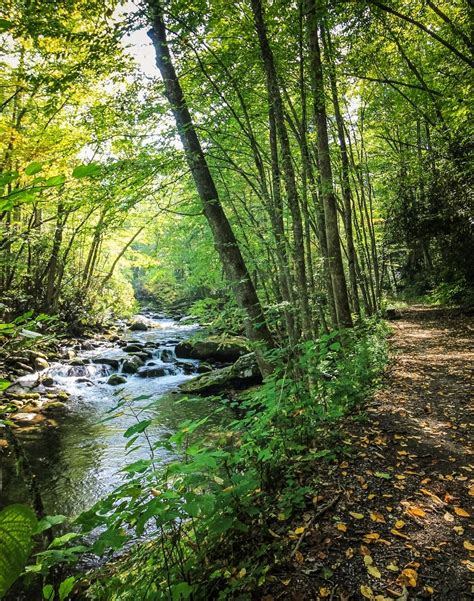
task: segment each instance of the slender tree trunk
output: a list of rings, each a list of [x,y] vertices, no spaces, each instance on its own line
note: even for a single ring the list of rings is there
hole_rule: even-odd
[[[273,346],[273,341],[264,316],[262,308],[233,231],[222,207],[216,187],[199,140],[174,67],[168,44],[162,6],[160,0],[148,0],[151,11],[151,28],[149,35],[154,45],[156,56],[156,62],[163,79],[167,98],[171,106],[187,161],[203,206],[204,213],[210,226],[216,247],[226,274],[233,288],[238,305],[246,312],[245,328],[248,338],[257,345],[257,357],[263,376],[272,373],[272,368],[265,358],[262,351]]]
[[[292,218],[294,252],[293,256],[295,264],[298,290],[298,299],[301,310],[303,326],[303,334],[310,339],[312,332],[312,322],[308,296],[308,289],[306,276],[305,253],[303,234],[303,228],[290,145],[284,117],[283,104],[272,50],[269,44],[260,0],[251,0],[252,11],[260,46],[260,51],[266,77],[268,100],[274,115],[277,134],[280,145],[283,173],[288,203]]]
[[[341,184],[342,194],[344,206],[344,222],[346,238],[348,266],[349,268],[349,278],[352,300],[353,311],[360,317],[360,308],[358,292],[356,269],[356,253],[353,236],[352,223],[352,204],[350,182],[349,161],[345,136],[344,123],[340,108],[337,86],[336,72],[335,70],[333,52],[329,30],[323,28],[323,43],[325,40],[326,53],[328,57],[329,65],[329,76],[340,150],[342,171]]]
[[[329,144],[322,63],[319,41],[317,7],[314,0],[307,0],[307,20],[311,81],[313,100],[313,108],[317,131],[318,158],[321,181],[321,189],[324,208],[329,265],[332,284],[332,291],[336,308],[338,327],[352,327],[352,320],[343,265],[337,218],[337,203],[333,187],[333,178],[329,150]]]

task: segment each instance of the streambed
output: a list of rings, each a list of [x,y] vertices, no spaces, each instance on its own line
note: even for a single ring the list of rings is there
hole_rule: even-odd
[[[212,412],[216,405],[205,398],[180,402],[180,395],[175,393],[178,385],[196,376],[200,361],[176,359],[174,348],[178,342],[190,337],[198,329],[198,325],[186,325],[148,311],[139,318],[148,326],[146,331],[126,331],[117,342],[102,341],[90,349],[78,351],[76,360],[52,363],[46,375],[53,378],[55,387],[70,394],[66,407],[55,419],[55,425],[42,425],[16,429],[15,434],[27,455],[47,513],[76,516],[118,485],[122,477],[121,469],[129,463],[148,456],[145,446],[126,456],[124,432],[137,421],[129,412],[104,422],[122,394],[131,399],[145,395],[151,398],[133,401],[134,413],[155,400],[151,409],[147,410],[146,418],[154,420],[148,431],[153,442],[166,433],[173,433],[183,421],[202,417]],[[0,506],[15,502],[30,502],[23,476],[16,471],[12,453],[2,458]],[[122,373],[123,361],[129,356],[124,350],[124,343],[133,341],[144,347],[149,356],[145,360],[145,368],[153,368],[163,376],[151,377]],[[113,372],[127,379],[121,386],[112,386],[106,382]],[[158,449],[154,459],[163,464],[171,458],[166,451]],[[21,379],[22,385],[31,386],[38,374],[31,374]],[[112,360],[112,366],[96,361],[105,357]],[[82,361],[85,365],[73,365]]]

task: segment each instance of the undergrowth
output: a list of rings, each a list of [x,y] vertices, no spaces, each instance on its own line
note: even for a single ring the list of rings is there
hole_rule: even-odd
[[[82,580],[86,585],[85,598],[94,600],[161,599],[250,599],[253,591],[262,590],[274,577],[283,558],[280,541],[271,527],[307,510],[318,492],[318,465],[350,450],[345,448],[337,426],[343,416],[359,413],[364,401],[377,383],[386,359],[386,327],[378,321],[369,321],[350,332],[333,333],[302,345],[294,357],[287,357],[288,350],[275,352],[273,359],[280,367],[262,386],[234,401],[239,417],[228,424],[219,437],[199,435],[209,418],[184,423],[178,432],[155,442],[146,433],[151,421],[144,412],[136,413],[137,423],[125,432],[129,451],[143,444],[148,450],[148,458],[138,460],[123,468],[125,479],[116,490],[78,518],[82,534],[96,533],[97,537],[88,551],[112,560]],[[62,558],[56,548],[39,555],[35,571],[44,573]],[[163,449],[176,458],[163,467],[154,460],[158,449]],[[134,400],[121,399],[115,412],[134,411]],[[216,402],[216,412],[222,411],[231,401]],[[69,561],[83,552],[80,545],[77,554],[69,553]],[[130,546],[130,541],[138,538],[147,541]]]

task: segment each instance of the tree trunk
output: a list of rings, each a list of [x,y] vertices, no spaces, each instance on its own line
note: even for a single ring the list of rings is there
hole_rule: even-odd
[[[305,253],[302,222],[295,176],[287,129],[285,123],[282,99],[275,66],[273,54],[269,44],[260,0],[251,0],[252,11],[254,16],[254,21],[259,41],[262,60],[266,77],[268,100],[274,115],[277,134],[281,149],[282,166],[287,198],[292,217],[294,250],[293,255],[296,269],[298,293],[298,299],[302,315],[303,329],[303,334],[306,338],[310,338],[313,330],[311,314],[309,306],[308,289],[306,276]]]
[[[203,210],[212,231],[214,242],[224,268],[227,277],[230,281],[238,304],[246,313],[245,327],[248,338],[256,344],[256,353],[259,366],[264,376],[272,373],[272,367],[264,357],[263,350],[273,347],[273,341],[264,316],[262,308],[233,231],[222,207],[216,187],[199,140],[176,73],[168,45],[162,5],[158,0],[149,0],[148,3],[151,10],[152,28],[149,32],[156,54],[156,62],[164,81],[165,91],[172,110],[188,164],[203,206]]]
[[[307,22],[311,81],[314,117],[317,129],[318,158],[321,182],[321,192],[323,200],[329,264],[334,300],[339,328],[352,327],[352,320],[342,259],[342,255],[338,228],[336,199],[333,187],[333,180],[329,149],[329,144],[323,75],[318,29],[318,18],[316,12],[315,0],[307,0]]]

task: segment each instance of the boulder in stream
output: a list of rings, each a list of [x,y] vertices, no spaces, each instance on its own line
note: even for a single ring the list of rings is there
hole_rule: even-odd
[[[38,356],[34,358],[34,365],[37,370],[44,370],[49,368],[49,364],[47,360],[41,357]]]
[[[204,395],[216,394],[233,389],[243,389],[262,382],[262,377],[256,361],[254,353],[249,353],[239,358],[232,366],[215,370],[209,373],[201,375],[194,379],[179,386],[181,392],[200,395]]]
[[[107,365],[113,368],[114,369],[118,369],[120,363],[118,359],[107,357],[96,357],[92,358],[92,363],[96,364],[100,364]]]
[[[127,380],[126,379],[125,377],[118,374],[113,374],[108,378],[107,383],[108,384],[112,386],[117,386],[123,384],[125,384]]]
[[[135,355],[131,355],[123,362],[122,369],[123,373],[132,374],[136,373],[139,368],[143,366],[144,362],[139,356]]]
[[[162,377],[170,374],[167,368],[156,366],[145,366],[138,369],[137,375],[144,378],[153,377]]]
[[[144,347],[142,344],[134,343],[132,344],[127,344],[124,348],[123,346],[123,351],[127,353],[138,353],[143,352]]]
[[[137,321],[133,321],[128,328],[132,331],[146,331],[148,330],[148,326],[142,321],[136,320]]]
[[[201,340],[180,342],[175,348],[175,353],[178,358],[188,358],[202,360],[210,360],[224,362],[236,362],[240,357],[249,353],[249,348],[248,343],[245,338],[237,337],[228,337],[224,338],[216,337],[211,337]]]

